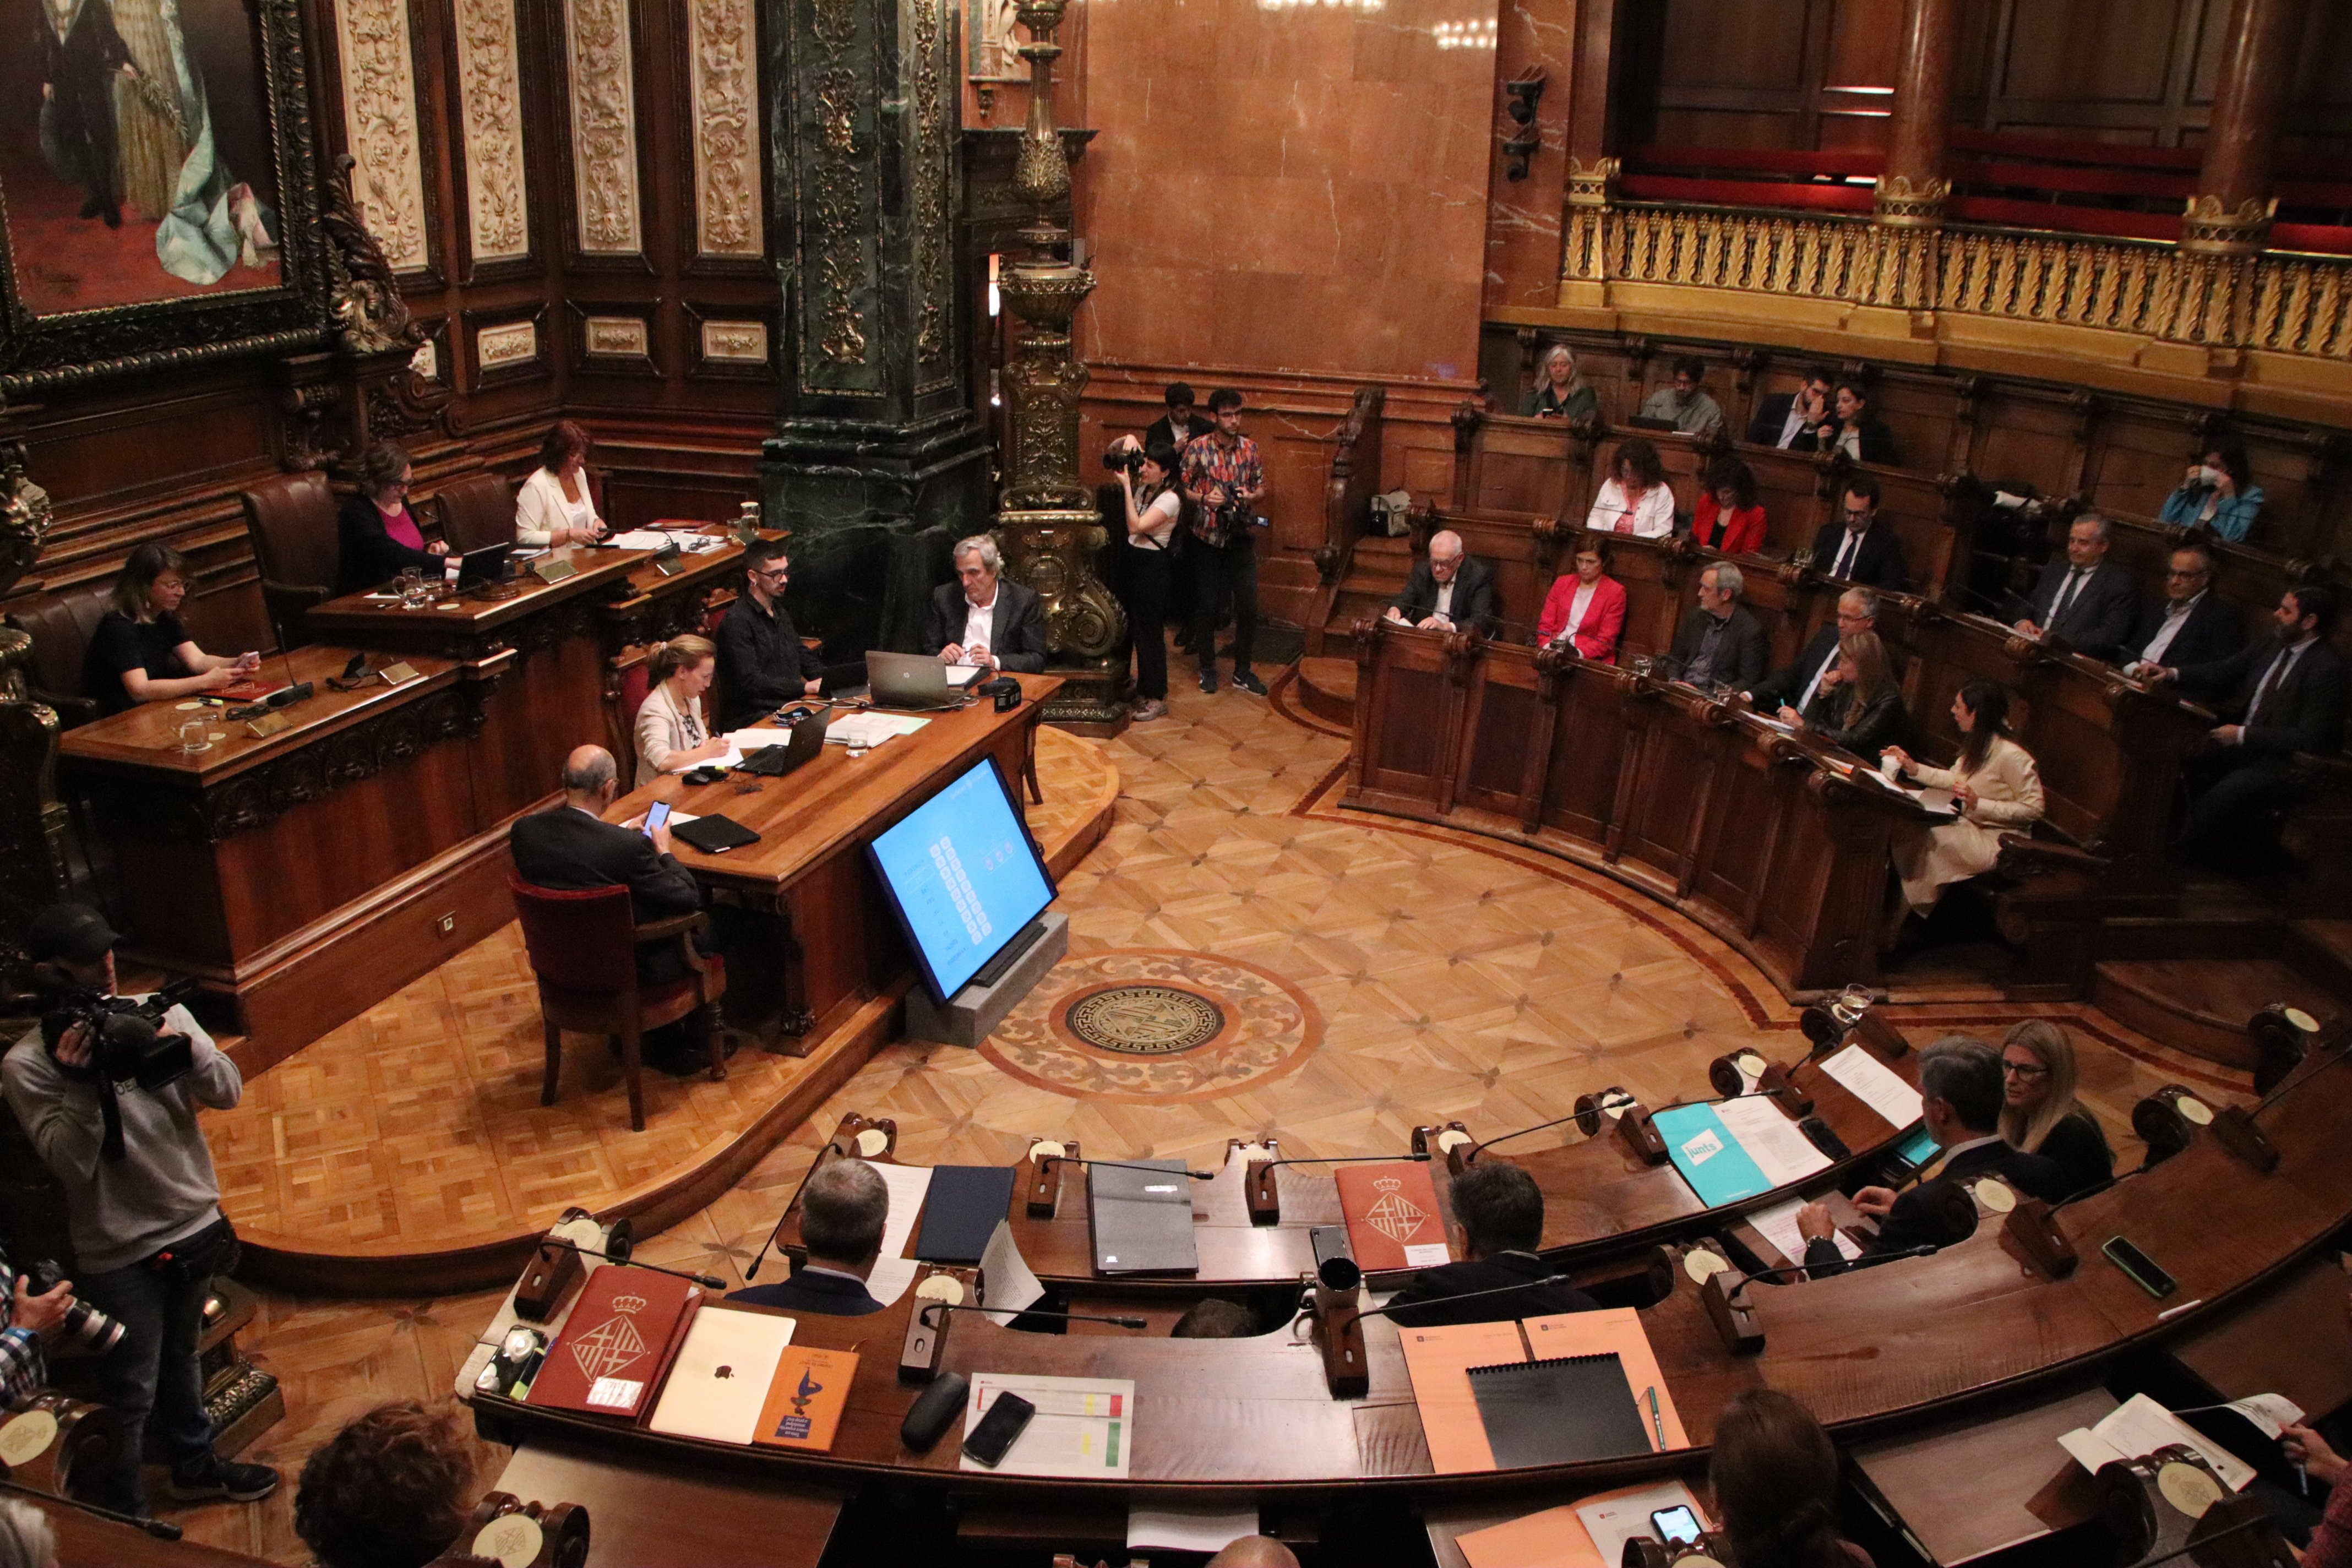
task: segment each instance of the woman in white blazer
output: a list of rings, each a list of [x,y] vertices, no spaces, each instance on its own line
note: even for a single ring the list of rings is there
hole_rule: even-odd
[[[1950,770],[1921,766],[1900,747],[1888,747],[1884,753],[1921,785],[1951,790],[1961,815],[1955,821],[1930,828],[1908,827],[1896,835],[1891,857],[1900,881],[1900,902],[1891,913],[1886,940],[1890,946],[1909,914],[1927,915],[1947,886],[1985,873],[1996,865],[2002,837],[2042,818],[2045,796],[2032,757],[2007,734],[2007,691],[1995,682],[1979,680],[1965,685],[1953,700],[1952,715],[1962,738],[1961,752]]]
[[[592,542],[605,531],[604,521],[598,517],[584,467],[591,442],[582,427],[571,420],[560,420],[551,426],[542,443],[540,466],[525,481],[517,498],[517,544],[529,548]]]
[[[726,755],[729,747],[723,735],[712,735],[704,719],[702,699],[715,674],[716,646],[700,636],[682,635],[655,647],[649,660],[649,674],[653,683],[635,717],[637,761],[635,787],[644,787],[667,773],[682,772]]]

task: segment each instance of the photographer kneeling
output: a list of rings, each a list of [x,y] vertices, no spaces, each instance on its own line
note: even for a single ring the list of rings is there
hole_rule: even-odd
[[[202,1310],[213,1277],[235,1266],[236,1240],[221,1211],[214,1168],[196,1120],[197,1108],[232,1109],[241,1098],[242,1077],[183,1006],[115,996],[114,933],[95,910],[61,903],[36,916],[24,942],[48,1007],[40,1027],[20,1039],[0,1066],[7,1102],[43,1161],[63,1187],[78,1266],[77,1298],[123,1325],[121,1342],[88,1363],[87,1390],[119,1413],[126,1438],[105,1477],[103,1504],[143,1517],[149,1511],[140,1471],[142,1445],[172,1466],[167,1493],[175,1500],[258,1500],[276,1489],[279,1477],[267,1467],[225,1461],[214,1454],[198,1359]]]

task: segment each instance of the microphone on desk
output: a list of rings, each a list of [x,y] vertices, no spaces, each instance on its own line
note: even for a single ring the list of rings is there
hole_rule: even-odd
[[[1449,1306],[1453,1303],[1553,1285],[1572,1284],[1571,1277],[1564,1272],[1509,1285],[1439,1298],[1427,1301],[1395,1303],[1358,1311],[1355,1315],[1360,1319],[1389,1315],[1399,1310],[1409,1310],[1418,1307]]]
[[[1752,1280],[1807,1274],[1806,1267],[1800,1264],[1748,1274],[1727,1268],[1708,1275],[1700,1287],[1700,1300],[1727,1349],[1736,1354],[1755,1354],[1765,1347],[1765,1334],[1752,1305],[1738,1297]],[[1934,1245],[1920,1246],[1853,1260],[1846,1265],[1849,1269],[1934,1254],[1940,1248]]]
[[[1253,1224],[1273,1224],[1280,1221],[1279,1194],[1273,1172],[1278,1167],[1286,1165],[1352,1163],[1426,1163],[1433,1157],[1425,1148],[1401,1154],[1325,1157],[1304,1157],[1246,1161],[1247,1173],[1244,1178],[1244,1199]]]
[[[1579,1096],[1570,1115],[1554,1119],[1481,1143],[1465,1158],[1465,1165],[1472,1163],[1490,1147],[1574,1121],[1589,1140],[1599,1136],[1603,1120],[1613,1115],[1613,1126],[1631,1152],[1647,1164],[1663,1164],[1668,1158],[1668,1152],[1647,1110],[1635,1097],[1620,1086],[1612,1086],[1597,1092]]]
[[[1045,1309],[989,1308],[984,1305],[954,1303],[928,1300],[916,1310],[919,1317],[935,1310],[1002,1314],[1010,1318],[1031,1317],[1048,1318],[1069,1321],[1097,1321],[1129,1329],[1141,1330],[1149,1327],[1148,1320],[1141,1317],[1092,1314]]]
[[[647,1263],[629,1256],[616,1256],[610,1253],[587,1248],[569,1240],[559,1240],[560,1244],[583,1256],[594,1258],[621,1266],[641,1268],[689,1281],[709,1289],[723,1290],[729,1289],[727,1280],[718,1277],[679,1270]]]
[[[1007,1312],[1013,1316],[1033,1315],[1071,1321],[1100,1321],[1129,1329],[1144,1329],[1149,1325],[1142,1318],[1040,1310],[1033,1312],[938,1300],[924,1300],[910,1313],[898,1365],[898,1379],[904,1384],[929,1383],[939,1375],[948,1337],[948,1322],[931,1316],[933,1308],[953,1312]]]
[[[61,1505],[105,1521],[135,1528],[162,1542],[180,1542],[183,1537],[182,1526],[166,1521],[150,1518],[144,1519],[116,1511],[65,1495],[43,1492],[0,1476],[0,1489],[16,1492],[44,1502]]]
[[[1140,1170],[1148,1173],[1171,1176],[1181,1175],[1195,1181],[1214,1181],[1217,1172],[1189,1169],[1183,1170],[1170,1170],[1163,1166],[1129,1162],[1083,1159],[1066,1155],[1045,1155],[1036,1163],[1042,1164],[1049,1163],[1087,1166]]]

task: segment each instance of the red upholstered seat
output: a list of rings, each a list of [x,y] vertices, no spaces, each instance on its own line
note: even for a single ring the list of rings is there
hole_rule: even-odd
[[[576,890],[541,888],[510,873],[509,883],[530,962],[538,981],[547,1049],[541,1104],[554,1104],[561,1075],[561,1030],[619,1037],[634,1130],[643,1130],[642,1041],[644,1031],[691,1017],[709,1053],[710,1078],[725,1079],[724,1053],[714,1011],[726,988],[723,960],[698,952],[692,934],[709,928],[709,917],[699,912],[642,927],[634,924],[628,889],[621,885]],[[677,942],[689,972],[683,977],[644,991],[638,987],[636,954],[640,944],[673,940]]]

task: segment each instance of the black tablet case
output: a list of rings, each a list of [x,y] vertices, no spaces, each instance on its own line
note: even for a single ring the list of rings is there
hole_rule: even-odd
[[[698,817],[695,821],[674,826],[671,830],[673,837],[707,854],[714,854],[758,842],[760,836],[723,815],[713,814]]]
[[[1006,1220],[1018,1172],[1012,1166],[971,1167],[951,1165],[934,1167],[927,1193],[914,1254],[919,1260],[958,1265],[978,1264],[999,1223]]]
[[[1653,1442],[1616,1352],[1603,1353],[1469,1368],[1467,1373],[1496,1464],[1500,1468],[1557,1464],[1653,1452]]]

